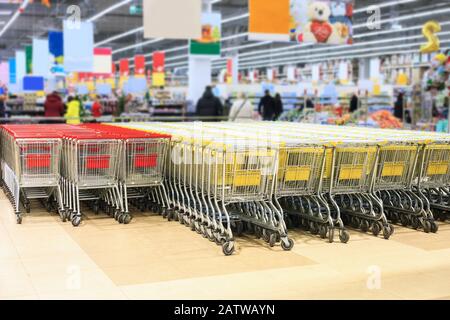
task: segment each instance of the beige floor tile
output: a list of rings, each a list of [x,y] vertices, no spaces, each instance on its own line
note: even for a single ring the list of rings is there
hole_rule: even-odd
[[[98,290],[105,291],[110,290],[114,290],[116,287],[112,281],[102,272],[100,270],[80,268],[74,265],[63,272],[53,272],[34,274],[30,275],[30,278],[39,296],[41,297],[45,294],[51,294],[57,292],[70,291],[68,292],[81,290],[85,291]]]
[[[27,273],[22,265],[15,263],[8,265],[9,272],[5,273],[0,273],[0,299],[7,298],[11,298],[20,296],[24,296],[35,295],[36,293],[35,289],[32,284],[31,279]],[[1,260],[0,264],[5,264],[5,262]]]
[[[39,300],[39,296],[36,294],[34,295],[16,296],[12,297],[2,298],[0,298],[0,300]]]
[[[39,295],[40,300],[126,300],[127,298],[119,288],[113,288],[115,289],[101,290],[94,289],[86,290],[68,290],[49,293],[44,293]]]

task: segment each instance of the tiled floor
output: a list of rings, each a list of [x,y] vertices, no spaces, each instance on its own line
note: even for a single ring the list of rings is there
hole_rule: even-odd
[[[335,299],[450,299],[450,224],[441,224],[439,234],[427,234],[399,227],[390,241],[351,231],[351,241],[346,245],[339,243],[330,244],[302,232],[291,232],[296,244],[292,252],[285,252],[278,247],[272,249],[260,241],[247,237],[238,239],[238,250],[233,257],[224,257],[220,248],[176,222],[168,222],[158,216],[138,215],[130,225],[120,225],[110,218],[92,215],[78,228],[60,222],[57,216],[48,214],[37,206],[31,215],[26,216],[22,225],[16,225],[10,204],[0,193],[0,299]]]

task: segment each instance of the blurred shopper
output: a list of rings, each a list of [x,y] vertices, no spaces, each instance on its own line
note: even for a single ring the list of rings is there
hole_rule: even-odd
[[[241,93],[240,93],[237,98],[232,105],[229,115],[229,121],[245,121],[252,120],[253,118],[253,114],[254,112],[252,103],[248,100],[245,94]]]
[[[67,120],[67,124],[80,124],[80,111],[81,105],[79,100],[71,96],[69,96],[67,106],[67,111],[65,115],[65,117]]]
[[[265,93],[264,97],[260,100],[258,108],[258,111],[264,121],[271,121],[274,119],[276,107],[275,99],[272,97],[269,90],[266,90]]]
[[[128,94],[125,99],[124,112],[125,114],[134,113],[135,111],[134,105],[133,98],[132,94]]]
[[[274,120],[278,120],[282,113],[283,113],[284,109],[283,102],[280,94],[278,92],[275,96],[275,113]]]
[[[100,97],[98,96],[97,95],[94,99],[91,111],[92,115],[94,118],[98,118],[102,116],[103,112],[103,108],[100,102]]]
[[[353,113],[358,110],[359,106],[358,107],[359,101],[359,99],[357,95],[355,94],[353,94],[350,101],[350,113]]]
[[[203,95],[198,101],[196,108],[196,115],[202,117],[219,117],[223,115],[223,107],[222,103],[218,97],[214,96],[211,86],[207,86]]]
[[[402,120],[403,120],[404,99],[404,95],[403,93],[399,93],[396,101],[394,107],[394,116],[399,119]]]
[[[55,91],[48,95],[47,96],[44,104],[45,116],[46,117],[62,117],[64,113],[64,104],[62,99],[56,91]]]

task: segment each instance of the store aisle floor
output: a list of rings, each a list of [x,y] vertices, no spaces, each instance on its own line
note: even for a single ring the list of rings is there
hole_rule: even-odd
[[[74,228],[69,224],[62,224],[56,215],[51,216],[38,206],[34,207],[31,215],[25,216],[23,225],[16,225],[10,203],[0,194],[0,299],[334,299],[450,299],[450,224],[441,224],[439,234],[429,234],[399,227],[390,241],[351,231],[351,241],[346,245],[339,243],[329,244],[315,237],[298,231],[290,232],[297,244],[292,252],[284,252],[280,247],[270,248],[261,241],[248,237],[238,239],[238,251],[233,257],[224,257],[220,248],[176,222],[168,222],[158,216],[138,215],[129,226],[120,225],[105,216],[89,215],[80,228]]]

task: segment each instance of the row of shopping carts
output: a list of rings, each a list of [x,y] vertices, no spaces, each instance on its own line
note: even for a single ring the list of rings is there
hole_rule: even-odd
[[[40,199],[50,211],[56,209],[63,221],[68,219],[77,227],[82,219],[82,201],[97,213],[100,209],[124,224],[131,222],[130,205],[144,211],[150,208],[171,220],[177,220],[221,246],[225,256],[235,252],[235,235],[250,233],[274,246],[279,243],[284,250],[291,250],[295,243],[288,237],[288,228],[300,226],[332,243],[337,236],[342,243],[350,241],[347,226],[390,239],[396,223],[430,232],[439,231],[434,217],[446,218],[450,210],[450,135],[433,133],[285,123],[248,122],[244,123],[131,123],[111,125],[94,124],[41,126],[7,125],[1,127],[1,159],[2,183],[14,207],[18,224],[22,221],[21,206],[29,213],[31,200]]]
[[[67,125],[54,125],[50,126],[38,125],[6,125],[1,127],[2,151],[1,156],[2,182],[15,210],[17,222],[22,223],[21,204],[29,214],[31,200],[39,199],[46,204],[48,210],[56,209],[63,221],[70,220],[74,226],[78,226],[82,219],[81,202],[85,202],[97,213],[102,209],[121,223],[129,223],[132,219],[128,207],[130,203],[139,206],[147,205],[147,198],[151,198],[162,208],[167,207],[168,199],[163,186],[165,158],[170,137],[166,135],[145,133],[140,131],[97,124],[75,126]]]
[[[272,246],[279,241],[285,250],[292,249],[293,243],[287,234],[287,227],[302,226],[314,234],[333,242],[337,233],[341,242],[345,243],[350,240],[345,225],[389,239],[394,231],[393,223],[401,222],[405,226],[422,229],[426,232],[437,232],[438,227],[433,216],[433,212],[449,212],[450,160],[450,136],[442,134],[329,126],[321,126],[287,123],[250,123],[143,124],[133,123],[124,125],[130,128],[173,135],[170,148],[171,161],[167,162],[167,176],[170,203],[179,213],[179,220],[210,239],[223,245],[224,254],[231,254],[234,249],[234,235],[247,231],[262,237]]]

